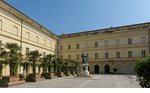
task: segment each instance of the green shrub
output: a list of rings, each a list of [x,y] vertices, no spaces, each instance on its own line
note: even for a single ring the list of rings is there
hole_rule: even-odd
[[[0,79],[0,87],[8,87],[8,84],[7,80],[4,80]]]
[[[19,74],[19,79],[21,82],[24,78],[25,77],[21,74]]]
[[[43,73],[40,75],[46,79],[51,79],[51,75],[48,73]]]
[[[28,82],[36,82],[36,78],[35,74],[30,74],[26,77],[25,81]]]
[[[9,83],[5,80],[0,79],[0,84],[2,84]]]
[[[147,58],[143,60],[138,61],[135,67],[134,66],[134,70],[137,74],[138,79],[137,79],[140,83],[138,84],[142,86],[140,87],[146,88],[150,88],[150,57]]]

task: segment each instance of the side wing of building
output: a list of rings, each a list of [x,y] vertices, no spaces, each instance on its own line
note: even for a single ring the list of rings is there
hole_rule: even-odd
[[[19,47],[20,45],[22,48],[22,54],[26,54],[30,51],[38,50],[42,55],[51,54],[58,55],[56,54],[57,48],[57,36],[53,33],[48,30],[44,27],[30,18],[20,12],[19,11],[8,4],[4,2],[0,2],[0,48],[3,48],[3,44],[4,46],[7,42],[12,43],[17,43]],[[8,66],[3,69],[3,74],[4,76],[8,76],[9,74],[9,66]]]
[[[6,42],[11,42],[16,43],[20,46],[22,46],[22,53],[25,54],[29,49],[29,51],[38,50],[43,54],[43,53],[47,54],[51,53],[52,54],[56,54],[56,50],[57,36],[50,32],[46,29],[31,19],[26,16],[22,14],[18,11],[14,9],[14,8],[3,2],[1,2],[0,5],[0,41],[4,44],[6,44]]]

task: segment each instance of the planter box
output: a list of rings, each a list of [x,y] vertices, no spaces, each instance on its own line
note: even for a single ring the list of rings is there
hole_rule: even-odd
[[[7,80],[5,81],[10,82],[10,77],[9,76],[6,76],[2,77],[2,80]]]
[[[0,88],[4,88],[8,87],[8,83],[2,84],[0,82]]]
[[[7,80],[4,80],[0,79],[0,86],[1,88],[8,87],[8,83]]]
[[[10,76],[10,82],[20,81],[19,80],[19,76]]]
[[[26,77],[25,81],[28,82],[36,82],[36,75],[32,74],[30,74]]]

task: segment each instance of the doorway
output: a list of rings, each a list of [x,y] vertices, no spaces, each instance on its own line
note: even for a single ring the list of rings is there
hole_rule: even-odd
[[[109,74],[110,72],[110,66],[109,65],[105,65],[105,74]]]
[[[95,74],[99,74],[99,65],[95,65],[94,68],[94,72]]]

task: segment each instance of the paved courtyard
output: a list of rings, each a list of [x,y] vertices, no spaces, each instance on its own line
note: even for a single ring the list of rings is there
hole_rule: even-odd
[[[121,75],[92,75],[93,78],[75,78],[71,76],[70,77],[56,78],[56,79],[40,81],[35,83],[27,83],[20,85],[9,87],[12,88],[140,88],[140,87],[136,81],[136,76],[133,76],[132,74],[131,79],[129,76]]]

